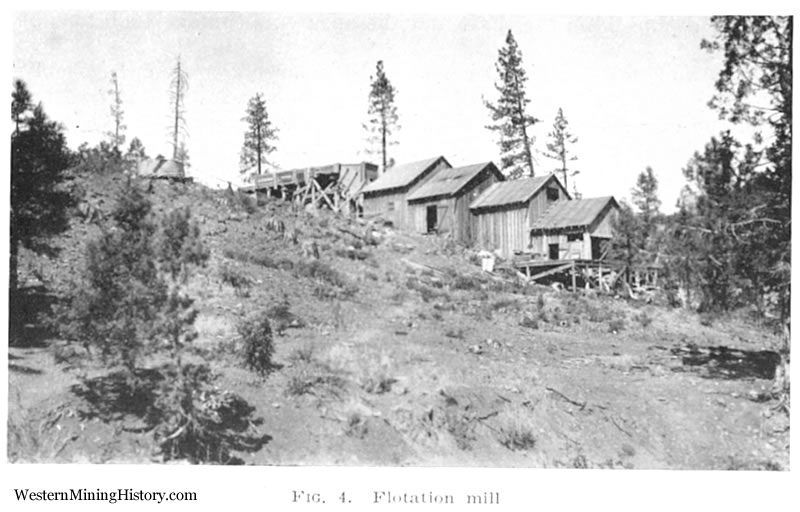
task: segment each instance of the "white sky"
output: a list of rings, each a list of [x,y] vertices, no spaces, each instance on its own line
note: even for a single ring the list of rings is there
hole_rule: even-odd
[[[659,179],[664,210],[671,210],[683,185],[682,166],[724,125],[707,106],[722,59],[699,49],[700,41],[714,34],[706,17],[559,17],[483,14],[365,14],[169,12],[15,12],[12,39],[13,76],[26,80],[35,100],[42,101],[48,114],[65,125],[70,146],[98,142],[113,125],[108,92],[111,71],[118,71],[129,140],[138,135],[150,155],[169,154],[169,74],[180,53],[191,84],[186,99],[190,175],[211,186],[238,179],[238,162],[245,124],[241,121],[249,98],[262,91],[270,117],[281,132],[273,158],[282,169],[368,159],[364,130],[370,77],[379,58],[398,93],[396,100],[402,128],[390,155],[400,163],[442,154],[455,166],[500,159],[493,133],[485,129],[490,117],[480,98],[496,99],[494,62],[510,27],[517,39],[528,76],[529,112],[544,121],[535,126],[536,148],[542,151],[558,108],[562,107],[578,142],[576,146],[579,190],[586,196],[611,195],[626,199],[638,173],[650,165]],[[554,168],[555,162],[539,155],[539,174]]]

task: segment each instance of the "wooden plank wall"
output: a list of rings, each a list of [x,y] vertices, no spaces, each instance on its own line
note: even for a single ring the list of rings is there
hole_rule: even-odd
[[[384,194],[364,198],[364,217],[370,218],[378,215],[386,220],[391,221],[393,226],[398,229],[408,229],[406,220],[407,216],[407,192],[403,191],[391,194]],[[393,203],[393,209],[389,210],[389,203]]]
[[[479,246],[484,249],[491,250],[499,249],[503,258],[510,258],[516,250],[525,250],[528,245],[528,233],[529,227],[527,207],[522,206],[516,209],[489,212],[473,215],[475,228],[473,236]]]

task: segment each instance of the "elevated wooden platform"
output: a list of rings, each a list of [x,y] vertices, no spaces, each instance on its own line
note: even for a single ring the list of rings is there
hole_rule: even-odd
[[[555,260],[532,259],[523,255],[517,255],[512,261],[512,266],[525,275],[527,279],[534,282],[551,281],[561,282],[575,291],[580,287],[596,288],[605,291],[609,291],[615,287],[619,279],[627,279],[628,284],[638,289],[646,287],[659,287],[659,273],[663,274],[663,268],[659,266],[634,266],[629,269],[625,262],[603,259],[599,260],[579,259]]]
[[[363,186],[377,177],[377,165],[366,162],[351,164],[338,163],[322,166],[273,172],[254,176],[252,184],[240,187],[242,192],[294,201],[302,205],[326,206],[336,211],[346,208],[358,208],[358,194]]]

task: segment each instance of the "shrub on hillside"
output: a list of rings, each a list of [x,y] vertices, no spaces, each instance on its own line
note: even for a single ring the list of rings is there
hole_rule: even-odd
[[[85,273],[64,305],[60,307],[56,315],[66,338],[96,346],[109,368],[121,364],[124,369],[121,374],[123,384],[138,396],[154,397],[147,406],[146,420],[153,429],[157,445],[165,459],[185,458],[193,462],[232,462],[231,446],[241,446],[240,427],[253,424],[245,417],[246,402],[211,385],[212,376],[207,364],[186,364],[184,356],[189,353],[187,344],[196,338],[194,323],[198,313],[186,291],[186,284],[192,269],[206,264],[208,253],[188,210],[174,210],[157,219],[153,219],[151,204],[135,184],[130,182],[121,191],[110,217],[113,226],[104,228],[99,237],[87,246]],[[144,372],[139,363],[140,357],[152,351],[168,352],[168,364],[152,371],[158,378],[141,378]],[[129,392],[122,401],[105,391],[97,394],[93,406],[100,410],[130,405]],[[100,376],[103,381],[114,381],[114,374]]]
[[[252,279],[242,271],[232,266],[221,264],[219,271],[220,279],[225,284],[227,284],[234,288],[234,291],[237,296],[244,297],[249,296],[249,290],[253,284]]]
[[[239,324],[237,329],[243,345],[243,360],[245,367],[261,376],[267,375],[273,368],[272,357],[274,353],[274,346],[271,326],[267,312],[260,312],[246,319]]]

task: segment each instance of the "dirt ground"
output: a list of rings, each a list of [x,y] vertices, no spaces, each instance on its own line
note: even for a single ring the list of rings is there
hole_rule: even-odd
[[[196,186],[158,184],[151,195],[159,208],[190,203],[213,254],[209,265],[190,283],[200,311],[194,357],[207,361],[220,376],[218,385],[239,395],[255,408],[252,428],[267,441],[238,453],[244,463],[262,465],[350,465],[789,470],[789,420],[771,395],[779,337],[739,315],[713,319],[666,306],[522,283],[515,278],[484,274],[470,252],[437,237],[409,235],[320,212],[296,211],[273,202],[250,213],[231,197]],[[157,462],[152,437],[135,406],[109,414],[98,412],[85,383],[109,373],[87,356],[79,366],[58,356],[66,350],[81,350],[44,334],[36,336],[33,320],[21,342],[9,348],[9,456],[12,461],[59,462]],[[291,314],[275,320],[275,370],[262,379],[241,367],[235,326],[246,316],[276,304],[285,304]],[[72,230],[60,240],[63,252],[57,261],[26,255],[22,267],[29,283],[55,294],[69,285],[66,276],[79,267],[84,244],[99,228],[76,216]],[[337,272],[338,282],[303,274],[310,240],[316,243],[321,261]],[[87,184],[86,200],[107,208],[113,185]],[[246,282],[235,287],[223,274],[247,276]]]

